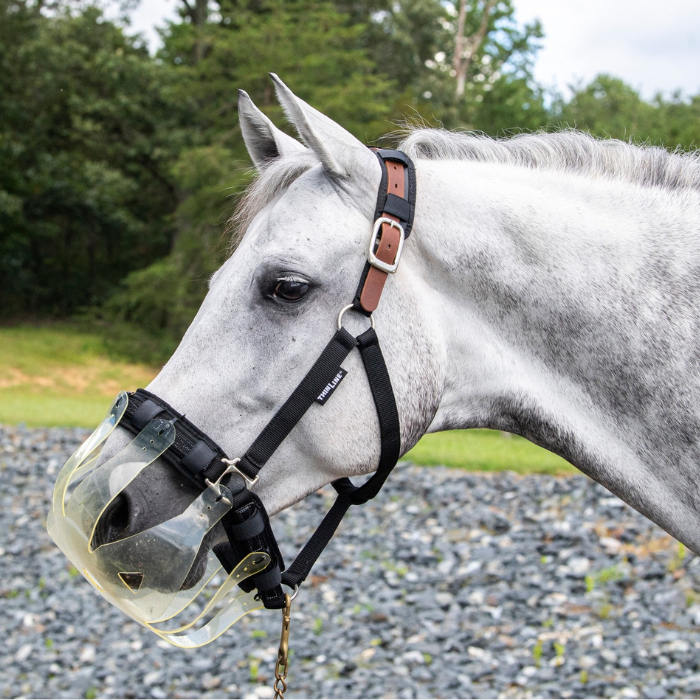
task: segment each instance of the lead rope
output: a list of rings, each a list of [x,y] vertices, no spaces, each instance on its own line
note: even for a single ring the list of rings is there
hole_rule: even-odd
[[[289,634],[291,615],[291,606],[292,598],[289,594],[285,594],[285,600],[284,607],[282,611],[283,618],[280,642],[275,671],[275,680],[273,686],[275,700],[284,700],[284,694],[287,689],[286,681],[288,670]]]

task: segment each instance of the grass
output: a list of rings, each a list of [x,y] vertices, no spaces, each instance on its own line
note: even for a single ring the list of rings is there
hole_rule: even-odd
[[[99,336],[78,330],[67,324],[40,327],[20,326],[0,329],[0,423],[12,425],[22,423],[31,426],[93,427],[101,420],[112,398],[122,389],[131,390],[149,383],[159,370],[142,365],[116,361],[108,358],[102,341]]]
[[[158,372],[158,368],[110,359],[104,342],[99,335],[82,330],[70,324],[55,324],[46,326],[20,326],[0,328],[0,423],[11,425],[83,427],[92,428],[98,424],[112,399],[120,389],[130,390],[147,385]],[[517,436],[490,430],[459,430],[425,436],[405,458],[422,465],[443,465],[474,471],[495,471],[510,470],[520,473],[540,473],[561,474],[574,472],[575,468],[559,457]]]
[[[405,458],[422,465],[442,465],[476,471],[498,471],[511,470],[518,473],[539,473],[560,474],[573,473],[577,471],[573,466],[561,458],[518,436],[491,430],[457,430],[427,435],[407,454]]]

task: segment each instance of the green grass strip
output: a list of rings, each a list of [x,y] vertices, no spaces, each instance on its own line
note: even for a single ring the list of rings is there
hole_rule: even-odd
[[[109,359],[101,339],[98,335],[82,331],[69,324],[52,324],[44,326],[19,326],[0,328],[0,423],[15,425],[22,423],[31,426],[95,427],[120,389],[130,390],[147,385],[158,371],[146,366]]]
[[[578,472],[571,464],[558,456],[518,436],[491,430],[455,430],[424,436],[404,458],[417,464],[429,466],[441,465],[474,471],[500,471],[509,470],[522,474],[534,473],[567,474]]]

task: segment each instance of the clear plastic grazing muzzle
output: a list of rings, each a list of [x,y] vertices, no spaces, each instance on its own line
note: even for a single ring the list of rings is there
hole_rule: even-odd
[[[110,459],[97,466],[104,443],[121,419],[128,404],[128,394],[120,392],[102,422],[88,439],[71,457],[58,475],[48,518],[48,530],[51,537],[88,581],[109,601],[133,619],[176,646],[191,648],[210,643],[248,612],[263,607],[254,597],[254,593],[244,593],[236,584],[265,569],[270,560],[266,553],[251,553],[227,576],[211,549],[198,557],[204,538],[230,508],[230,502],[207,489],[179,515],[137,534],[102,543],[95,536],[97,525],[106,509],[130,482],[174,443],[177,427],[169,421],[155,418],[124,448]],[[204,572],[194,584],[195,577],[193,567]]]

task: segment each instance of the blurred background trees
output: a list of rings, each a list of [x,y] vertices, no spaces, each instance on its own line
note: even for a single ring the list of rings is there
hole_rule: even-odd
[[[180,19],[163,29],[163,46],[153,57],[141,39],[127,35],[123,20],[108,21],[100,7],[76,1],[0,0],[0,318],[6,321],[79,315],[102,327],[116,351],[136,359],[157,361],[169,356],[205,295],[207,279],[226,257],[225,225],[250,177],[249,162],[241,137],[236,111],[237,88],[244,87],[260,107],[281,127],[285,124],[267,73],[275,71],[303,98],[345,126],[360,139],[371,144],[406,120],[481,131],[496,136],[528,130],[574,127],[602,136],[692,149],[700,135],[700,94],[688,99],[679,94],[647,100],[614,76],[600,75],[588,85],[576,86],[569,100],[548,91],[533,79],[532,69],[543,30],[539,23],[519,27],[511,0],[179,0]]]
[[[170,217],[179,195],[169,168],[180,150],[176,111],[180,108],[164,99],[172,73],[162,71],[140,42],[125,37],[121,28],[103,20],[101,12],[93,7],[72,15],[63,11],[50,20],[34,4],[0,1],[0,280],[0,308],[3,314],[68,314],[83,305],[104,302],[125,274],[166,254],[174,237]]]

